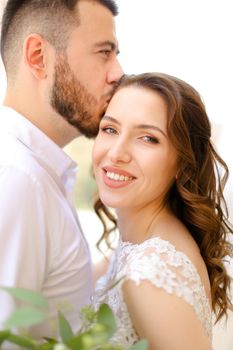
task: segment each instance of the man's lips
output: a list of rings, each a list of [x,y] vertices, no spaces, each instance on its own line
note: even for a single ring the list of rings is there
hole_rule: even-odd
[[[117,86],[114,86],[112,89],[107,92],[103,96],[106,102],[107,101],[109,103],[113,96],[117,88]]]

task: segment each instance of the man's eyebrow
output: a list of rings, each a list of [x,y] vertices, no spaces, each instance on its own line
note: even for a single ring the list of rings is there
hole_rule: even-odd
[[[96,49],[97,48],[100,48],[104,46],[109,46],[111,47],[111,51],[116,51],[116,54],[119,54],[120,52],[118,46],[113,42],[109,40],[107,40],[105,41],[99,42],[95,44]]]
[[[164,135],[166,137],[167,137],[166,133],[160,128],[154,125],[146,124],[140,124],[135,126],[136,129],[142,129],[146,130],[150,129],[158,131]],[[118,125],[121,125],[119,121],[112,117],[107,115],[106,115],[101,119],[103,120],[107,120],[113,122]]]

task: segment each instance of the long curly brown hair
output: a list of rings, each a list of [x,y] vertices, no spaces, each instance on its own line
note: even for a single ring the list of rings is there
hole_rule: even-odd
[[[148,73],[140,75],[125,77],[120,84],[117,90],[130,86],[135,86],[151,90],[161,95],[167,105],[168,111],[167,133],[178,154],[178,170],[176,182],[172,186],[168,194],[168,199],[173,212],[186,226],[199,246],[201,254],[207,266],[211,286],[212,302],[212,307],[216,317],[216,323],[223,315],[227,316],[227,309],[232,309],[232,304],[228,294],[231,280],[224,265],[225,258],[231,254],[232,247],[227,240],[227,233],[233,234],[233,229],[228,220],[228,213],[226,204],[223,194],[223,190],[228,177],[228,167],[217,153],[211,142],[211,126],[203,103],[199,94],[195,89],[185,82],[169,75],[153,73]],[[102,203],[99,198],[95,204],[95,210],[104,225],[104,232],[97,245],[104,239],[110,247],[109,235],[117,226],[117,221],[113,214]],[[107,217],[114,225],[109,228],[106,223]]]

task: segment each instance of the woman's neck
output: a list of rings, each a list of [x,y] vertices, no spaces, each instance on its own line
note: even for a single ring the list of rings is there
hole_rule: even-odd
[[[144,241],[159,232],[159,228],[162,224],[169,216],[173,215],[169,209],[168,205],[161,204],[156,207],[154,205],[148,206],[141,208],[134,208],[129,210],[125,208],[117,210],[118,226],[122,241],[128,241],[136,244]]]

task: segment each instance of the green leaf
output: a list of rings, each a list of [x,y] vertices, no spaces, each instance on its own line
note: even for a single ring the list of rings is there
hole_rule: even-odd
[[[75,350],[79,349],[82,350],[83,348],[82,339],[85,333],[84,332],[83,334],[76,336],[73,338],[69,340],[67,344],[70,349]]]
[[[129,348],[129,350],[147,350],[148,348],[148,341],[146,340],[142,340],[138,342]]]
[[[116,345],[110,344],[109,343],[105,345],[100,348],[97,349],[106,350],[126,350],[125,347],[118,345]]]
[[[0,331],[0,345],[2,345],[2,344],[7,338],[10,334],[10,331]]]
[[[96,320],[96,312],[92,306],[89,305],[81,308],[80,313],[81,319],[89,323],[91,322],[95,322]]]
[[[59,330],[62,341],[63,341],[66,345],[68,341],[74,337],[73,331],[72,331],[71,327],[66,319],[63,314],[59,311],[59,317],[58,315],[59,321]]]
[[[33,306],[39,307],[48,308],[48,303],[47,301],[41,294],[34,291],[29,290],[22,288],[1,287],[0,287],[3,290],[7,292],[13,297],[19,299],[19,300],[27,302]]]
[[[37,309],[28,307],[23,307],[25,308],[19,308],[15,311],[14,312],[6,322],[5,325],[6,328],[19,327],[23,327],[30,326],[38,324],[42,322],[46,319],[46,315],[44,313]]]
[[[20,336],[12,334],[10,334],[7,339],[9,342],[17,345],[24,348],[31,349],[36,349],[36,344],[30,339]]]
[[[53,350],[55,345],[56,344],[47,343],[43,343],[45,344],[42,344],[36,347],[36,350]]]
[[[54,345],[58,343],[58,340],[54,338],[47,337],[43,337],[44,340],[48,343]]]
[[[70,340],[67,344],[68,347],[73,350],[78,350],[76,349],[83,350],[103,349],[106,342],[107,338],[106,334],[102,333],[98,334],[93,334],[91,330],[90,330],[75,337]]]
[[[99,309],[97,312],[97,321],[105,326],[109,334],[109,338],[115,333],[116,329],[116,323],[113,312],[107,304],[101,304]]]
[[[74,337],[67,342],[67,345],[70,349],[75,350],[79,349],[80,350],[89,350],[96,349],[97,347],[97,345],[102,345],[103,341],[102,337],[100,340],[101,335],[100,334],[97,340],[97,337],[93,334],[91,334],[91,331],[87,331]],[[106,340],[106,337],[103,339]],[[100,348],[99,346],[98,349]]]
[[[85,337],[83,337],[83,343],[87,345],[88,344],[90,345],[92,342],[92,346],[103,346],[109,340],[110,336],[108,331],[105,326],[100,324],[96,324],[90,329]],[[99,328],[102,327],[102,330]]]
[[[70,348],[66,347],[68,346],[62,343],[59,343],[55,345],[53,349],[54,350],[70,350]],[[79,350],[86,350],[82,348],[81,348]],[[79,349],[75,349],[77,350]]]

